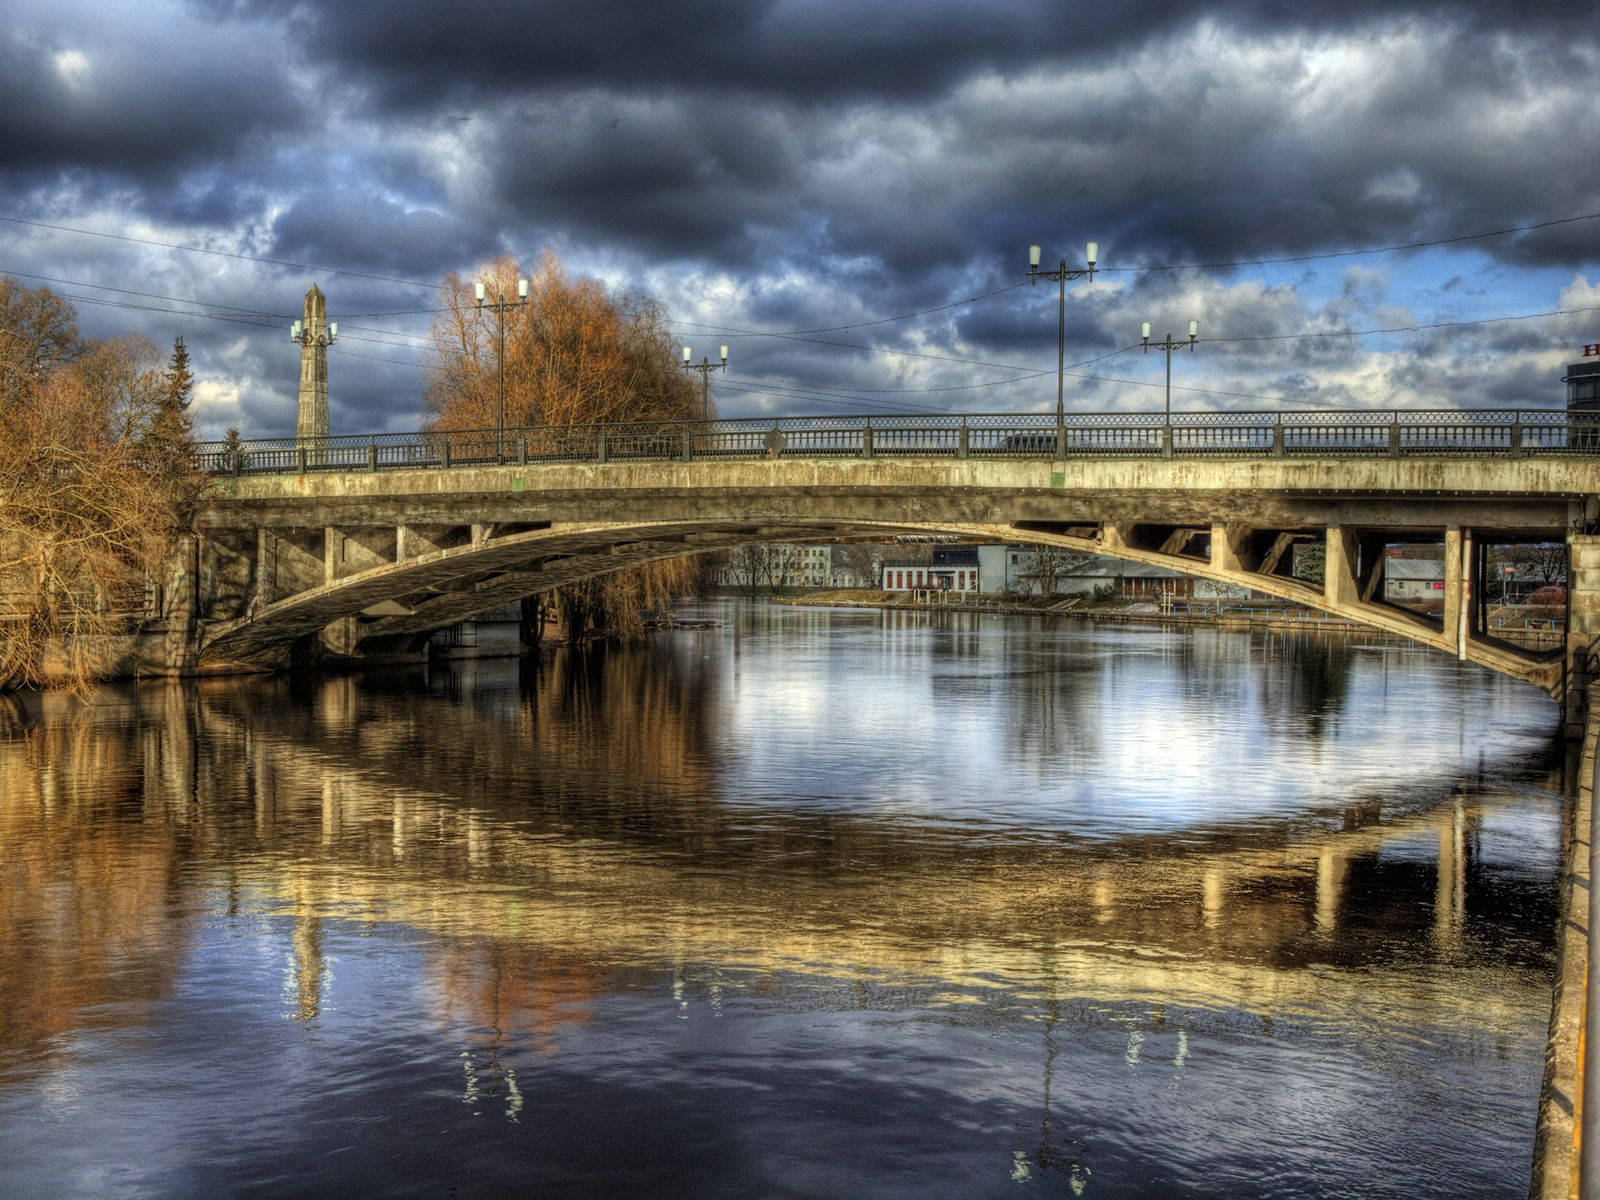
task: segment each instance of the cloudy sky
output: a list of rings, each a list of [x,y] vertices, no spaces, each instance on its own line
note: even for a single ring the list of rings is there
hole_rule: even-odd
[[[1160,408],[1163,361],[1137,348],[1140,321],[1180,334],[1198,318],[1201,345],[1174,360],[1175,409],[1557,405],[1562,365],[1600,338],[1600,42],[1589,3],[1144,3],[684,0],[672,5],[400,0],[381,5],[272,0],[21,0],[0,31],[0,270],[74,297],[88,333],[143,332],[164,346],[180,332],[195,355],[201,432],[292,432],[299,352],[285,328],[315,279],[342,334],[329,358],[334,432],[414,429],[438,279],[507,251],[528,262],[550,247],[575,271],[659,296],[695,357],[731,345],[730,371],[713,382],[724,414],[1050,410],[1055,404],[1056,287],[1026,282],[1028,243],[1077,268],[1087,240],[1099,241],[1101,273],[1069,290],[1067,406],[1075,410]]]

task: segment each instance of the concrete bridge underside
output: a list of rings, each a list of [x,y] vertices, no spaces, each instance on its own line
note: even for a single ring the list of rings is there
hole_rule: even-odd
[[[167,616],[184,623],[189,666],[280,663],[294,643],[313,637],[354,657],[422,641],[430,632],[521,597],[638,564],[760,541],[849,541],[936,534],[974,541],[1052,545],[1157,565],[1273,595],[1430,646],[1540,687],[1559,699],[1590,676],[1590,645],[1600,628],[1600,538],[1595,537],[1597,466],[1580,460],[1422,459],[1056,461],[912,459],[873,461],[781,458],[765,461],[554,465],[269,475],[224,480],[201,514],[187,578],[174,578]],[[1480,601],[1485,548],[1493,543],[1564,541],[1570,546],[1572,607],[1566,648],[1534,653],[1490,636]],[[1424,540],[1444,545],[1444,613],[1435,620],[1383,602],[1385,546]],[[1322,545],[1326,564],[1321,585],[1293,577],[1295,548]]]

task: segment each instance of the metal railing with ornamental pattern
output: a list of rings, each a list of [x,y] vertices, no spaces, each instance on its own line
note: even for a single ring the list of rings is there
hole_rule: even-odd
[[[462,467],[503,464],[787,458],[1232,458],[1600,456],[1600,414],[1558,410],[1314,411],[1152,414],[1124,413],[1073,414],[1058,422],[1051,413],[811,417],[545,426],[495,430],[458,430],[201,443],[197,448],[198,465],[212,475]]]

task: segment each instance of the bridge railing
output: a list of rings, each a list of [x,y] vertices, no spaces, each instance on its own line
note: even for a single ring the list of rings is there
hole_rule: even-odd
[[[1510,409],[1494,410],[1174,413],[1074,413],[1059,422],[1050,413],[798,417],[545,426],[496,430],[434,430],[411,433],[210,442],[197,446],[197,466],[213,475],[471,466],[486,464],[686,460],[791,457],[1087,458],[1096,457],[1274,457],[1573,456],[1600,457],[1600,413]]]

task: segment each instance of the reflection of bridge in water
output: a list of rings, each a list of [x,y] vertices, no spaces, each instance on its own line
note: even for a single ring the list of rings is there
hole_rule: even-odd
[[[951,1002],[974,992],[1009,995],[1020,1018],[1046,1001],[1070,998],[1074,1021],[1163,1022],[1186,1005],[1260,1021],[1308,1019],[1364,1030],[1376,1004],[1449,1028],[1519,1037],[1531,997],[1548,994],[1544,962],[1523,962],[1509,914],[1473,908],[1470,880],[1494,801],[1466,798],[1438,780],[1439,805],[1398,818],[1357,802],[1322,825],[1255,835],[1235,829],[1140,839],[1137,858],[1112,843],[1022,845],[929,828],[913,838],[870,817],[832,814],[753,824],[710,799],[716,785],[681,728],[637,751],[680,796],[659,819],[608,811],[603,798],[590,816],[504,793],[516,754],[535,755],[560,689],[490,712],[454,705],[446,718],[379,702],[345,678],[319,683],[311,715],[276,723],[263,712],[261,688],[139,692],[139,731],[116,755],[86,730],[81,753],[140,764],[128,787],[140,795],[141,853],[156,857],[126,880],[147,916],[152,963],[178,960],[161,938],[184,938],[183,925],[158,916],[171,898],[143,887],[173,838],[224,875],[238,907],[291,914],[300,1016],[315,1017],[321,1002],[325,922],[392,923],[426,932],[437,947],[435,990],[456,1010],[494,1002],[537,1024],[610,987],[614,971],[672,972],[687,989],[752,989],[830,1008],[868,1006],[884,988]],[[1448,988],[1421,972],[1365,970],[1362,930],[1375,914],[1351,909],[1350,876],[1377,869],[1383,855],[1399,896],[1427,909],[1426,953],[1452,967]],[[101,833],[103,812],[78,808],[70,781],[14,771],[5,782],[3,827],[51,806],[50,832],[64,861]],[[753,897],[739,864],[766,863],[767,891]],[[378,751],[419,738],[429,750],[396,763]],[[466,746],[482,769],[458,770]],[[566,750],[558,769],[581,769]]]

